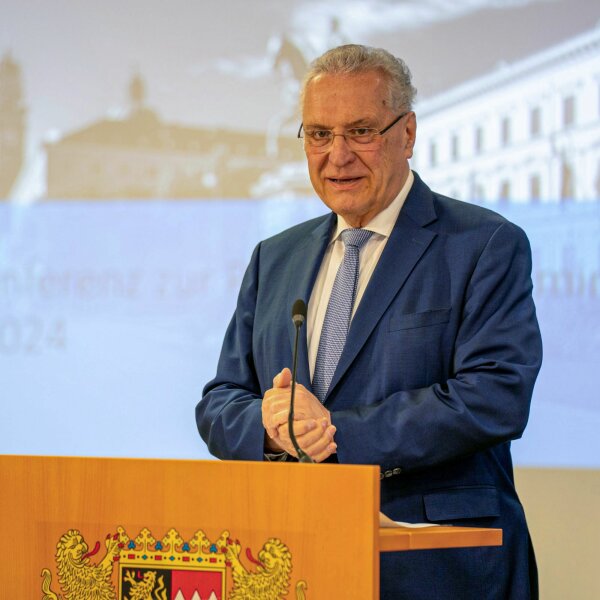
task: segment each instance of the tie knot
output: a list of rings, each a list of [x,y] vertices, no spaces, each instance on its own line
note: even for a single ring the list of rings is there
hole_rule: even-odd
[[[349,228],[342,231],[341,234],[342,239],[346,247],[351,246],[357,247],[359,250],[369,239],[373,233],[372,231],[366,229],[358,228]]]

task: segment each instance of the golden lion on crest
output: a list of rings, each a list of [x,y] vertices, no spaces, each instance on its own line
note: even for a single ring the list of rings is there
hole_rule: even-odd
[[[62,589],[62,595],[57,595],[50,589],[51,581],[51,572],[47,569],[43,569],[41,574],[43,578],[42,587],[42,600],[116,600],[116,594],[111,579],[114,563],[120,552],[122,545],[119,534],[108,535],[105,541],[106,553],[102,560],[96,565],[90,564],[90,558],[99,551],[100,543],[96,542],[94,549],[90,551],[80,532],[75,529],[71,529],[61,537],[57,545],[56,560],[59,583]]]
[[[239,542],[227,544],[225,554],[231,566],[234,585],[227,600],[281,600],[287,594],[292,567],[291,562],[291,553],[285,544],[276,538],[271,538],[264,545],[258,555],[258,560],[252,557],[249,548],[246,552],[247,558],[258,566],[254,573],[246,570],[239,559],[241,548]],[[306,582],[300,580],[296,585],[296,600],[305,600]]]

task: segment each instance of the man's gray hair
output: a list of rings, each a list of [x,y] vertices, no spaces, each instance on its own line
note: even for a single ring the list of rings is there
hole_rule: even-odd
[[[303,104],[306,87],[313,79],[322,74],[343,75],[348,75],[374,71],[380,71],[386,76],[393,110],[403,111],[412,110],[413,102],[417,92],[416,88],[412,85],[410,70],[403,60],[395,57],[385,49],[353,44],[347,44],[329,50],[312,62],[303,82],[301,92],[301,104]]]

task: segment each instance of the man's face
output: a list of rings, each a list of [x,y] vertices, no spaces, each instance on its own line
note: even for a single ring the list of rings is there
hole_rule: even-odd
[[[372,147],[352,151],[343,136],[336,135],[331,145],[325,152],[315,154],[309,146],[305,145],[311,182],[318,195],[331,210],[340,215],[353,227],[363,226],[392,202],[404,184],[409,170],[408,160],[412,155],[416,131],[415,113],[410,112],[382,136],[377,136]],[[376,71],[350,75],[320,75],[310,82],[305,91],[303,110],[303,124],[305,130],[318,129],[330,129],[335,134],[339,134],[352,127],[365,127],[380,130],[390,124],[400,113],[391,108],[385,76]]]

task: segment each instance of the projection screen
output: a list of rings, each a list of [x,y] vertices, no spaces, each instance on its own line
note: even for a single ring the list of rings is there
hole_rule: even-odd
[[[193,411],[205,384],[214,374],[222,337],[233,310],[240,280],[255,244],[292,224],[327,211],[310,187],[301,142],[297,139],[299,82],[308,63],[327,48],[349,41],[381,46],[408,61],[417,89],[417,146],[411,167],[436,191],[494,209],[525,228],[533,248],[535,298],[546,353],[525,437],[513,444],[516,463],[529,466],[600,466],[600,401],[595,377],[600,358],[600,49],[600,5],[582,0],[336,1],[132,1],[28,2],[4,0],[0,9],[0,443],[1,453],[104,456],[210,458],[196,430]]]

